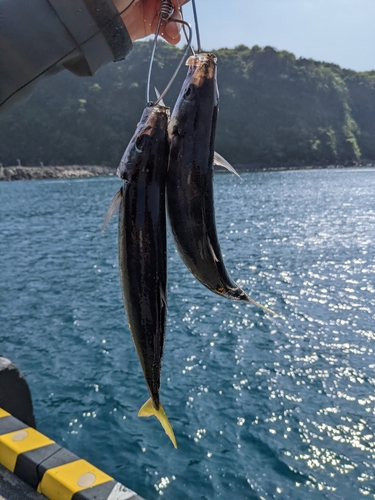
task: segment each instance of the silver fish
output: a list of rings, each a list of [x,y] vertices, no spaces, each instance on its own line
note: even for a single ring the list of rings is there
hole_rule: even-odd
[[[165,187],[168,164],[169,144],[167,133],[167,126],[169,118],[169,109],[161,105],[150,105],[145,108],[142,117],[118,167],[117,173],[124,181],[123,186],[114,198],[107,213],[105,224],[114,212],[119,209],[118,244],[120,279],[124,304],[131,333],[151,397],[139,411],[138,416],[156,416],[176,448],[177,446],[174,433],[159,399],[161,369],[165,336],[165,326],[167,306],[166,291],[167,276],[166,239]]]
[[[170,225],[176,246],[183,261],[194,276],[209,289],[217,294],[233,300],[250,302],[263,309],[274,314],[271,310],[251,299],[232,279],[226,269],[221,251],[217,233],[215,219],[213,185],[213,165],[218,162],[227,168],[232,169],[225,160],[214,152],[214,147],[219,97],[217,82],[217,59],[213,53],[200,53],[187,59],[188,72],[175,105],[168,128],[170,143],[170,157],[167,181],[167,206]]]

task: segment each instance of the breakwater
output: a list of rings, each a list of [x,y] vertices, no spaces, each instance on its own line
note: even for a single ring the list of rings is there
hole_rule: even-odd
[[[28,180],[47,179],[66,179],[81,178],[105,176],[111,176],[115,175],[115,170],[113,167],[103,166],[79,165],[66,165],[64,166],[12,166],[0,167],[0,181]]]
[[[112,176],[116,176],[116,169],[109,166],[83,165],[66,165],[64,166],[10,166],[0,167],[0,181],[31,180],[56,179],[68,179],[97,177]],[[305,163],[273,164],[254,163],[248,164],[235,164],[234,167],[239,173],[250,172],[282,171],[293,170],[328,169],[375,167],[375,160],[362,160],[358,162],[345,164],[332,164],[328,163],[324,164]],[[215,172],[227,172],[226,168],[220,167],[216,167]]]

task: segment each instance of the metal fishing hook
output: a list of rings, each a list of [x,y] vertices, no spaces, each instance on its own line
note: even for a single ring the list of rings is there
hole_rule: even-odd
[[[167,20],[170,18],[174,11],[174,7],[171,1],[169,0],[161,0],[161,7],[159,13],[159,17],[163,20]]]
[[[161,7],[159,13],[159,18],[157,28],[155,33],[153,45],[151,54],[149,67],[146,88],[146,103],[150,102],[150,87],[152,68],[153,63],[155,54],[156,46],[159,35],[161,25],[162,21],[166,21],[170,18],[174,11],[174,7],[170,0],[161,0]]]
[[[174,7],[170,0],[161,0],[161,7],[159,13],[159,19],[157,28],[155,35],[151,54],[149,67],[146,88],[146,102],[150,104],[150,92],[152,68],[155,55],[156,47],[162,21],[174,22],[182,24],[184,28],[185,35],[187,39],[187,45],[180,61],[167,86],[161,94],[157,96],[157,100],[151,104],[156,105],[161,101],[168,91],[173,83],[184,61],[191,46],[193,32],[190,24],[183,20],[170,18],[174,11]],[[187,38],[185,28],[189,28],[189,36]]]
[[[199,54],[202,51],[201,46],[199,28],[198,22],[198,18],[196,8],[195,0],[192,0],[194,19],[195,28],[197,43],[198,47],[197,50]],[[187,35],[185,27],[183,27],[183,29],[186,40],[188,40],[188,35]],[[197,55],[196,54],[194,49],[192,45],[191,48],[190,46],[191,50],[193,56]],[[180,8],[181,14],[182,12],[182,5]]]
[[[189,45],[188,42],[189,38],[186,31],[186,27],[187,26],[183,25],[183,30],[187,44]],[[192,45],[190,45],[190,49],[193,56],[197,55],[196,54],[194,49]],[[181,12],[182,14],[182,10],[181,8]]]
[[[157,99],[153,105],[157,105],[164,97],[170,88],[176,78],[178,73],[184,62],[187,56],[188,52],[191,47],[192,38],[193,32],[191,27],[190,24],[183,20],[175,19],[171,18],[170,21],[172,22],[176,22],[182,24],[187,27],[188,27],[189,31],[189,37],[188,42],[182,57],[172,77],[167,86],[162,93]]]
[[[199,29],[197,12],[196,8],[196,4],[195,0],[192,0],[193,13],[194,17],[195,30],[196,34],[197,42],[197,51],[199,54],[202,50],[201,47],[200,34]]]

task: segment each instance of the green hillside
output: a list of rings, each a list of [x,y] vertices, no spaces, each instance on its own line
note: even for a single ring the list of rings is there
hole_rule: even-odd
[[[320,163],[350,163],[362,159],[375,159],[375,72],[359,73],[342,69],[338,66],[305,59],[296,59],[293,54],[268,48],[238,46],[234,49],[222,49],[216,52],[218,59],[218,79],[220,94],[220,108],[215,149],[233,163],[260,163],[265,165]],[[151,46],[150,42],[136,43],[131,55],[123,62],[106,66],[92,78],[77,78],[66,71],[54,77],[45,79],[26,103],[17,105],[0,117],[0,162],[4,165],[14,165],[17,158],[21,159],[23,165],[91,164],[116,166],[134,130],[145,104],[145,86]],[[181,56],[181,50],[161,42],[157,50],[154,66],[154,84],[162,91]],[[186,73],[184,67],[166,98],[166,104],[172,106]]]

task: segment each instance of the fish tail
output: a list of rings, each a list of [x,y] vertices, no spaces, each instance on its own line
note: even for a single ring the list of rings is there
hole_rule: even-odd
[[[247,301],[258,307],[262,309],[266,312],[270,313],[277,317],[281,317],[279,315],[272,310],[265,306],[255,301],[248,296],[247,297]]]
[[[172,427],[164,410],[161,404],[159,404],[159,409],[155,408],[151,398],[146,401],[146,402],[141,408],[138,413],[138,417],[149,417],[153,415],[158,419],[166,433],[171,440],[175,448],[177,449],[177,444],[175,436]]]

